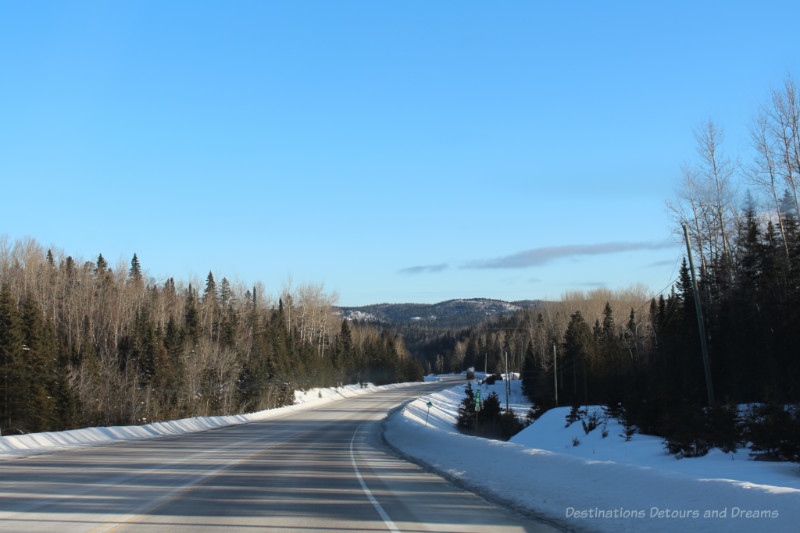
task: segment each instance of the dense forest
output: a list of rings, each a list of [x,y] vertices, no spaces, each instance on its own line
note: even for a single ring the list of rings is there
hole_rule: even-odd
[[[259,285],[245,289],[209,273],[203,286],[147,279],[135,253],[130,263],[112,269],[100,253],[95,261],[79,261],[58,251],[44,249],[34,239],[12,243],[0,238],[0,432],[4,434],[66,429],[89,425],[136,424],[191,416],[250,412],[293,403],[293,390],[344,383],[372,382],[378,384],[422,379],[422,367],[409,355],[399,335],[340,319],[334,308],[335,298],[313,284],[284,290],[275,302]]]

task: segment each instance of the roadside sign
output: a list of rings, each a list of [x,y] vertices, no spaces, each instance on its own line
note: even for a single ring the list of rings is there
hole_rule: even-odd
[[[427,428],[427,426],[430,409],[433,405],[434,404],[430,401],[428,401],[427,404],[426,403],[428,409],[427,410],[425,424]]]
[[[476,411],[480,411],[482,406],[481,397],[481,393],[480,389],[476,391],[475,398],[475,407]]]

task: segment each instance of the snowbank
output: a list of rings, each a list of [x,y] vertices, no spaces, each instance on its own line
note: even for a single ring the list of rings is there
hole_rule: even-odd
[[[15,456],[49,452],[69,447],[104,444],[119,441],[144,439],[202,431],[233,425],[279,417],[298,410],[311,408],[343,398],[347,398],[374,391],[402,386],[397,384],[377,387],[371,384],[363,388],[355,384],[336,388],[314,389],[307,391],[295,391],[295,405],[240,415],[204,417],[196,417],[136,426],[117,426],[88,428],[57,432],[49,432],[4,436],[0,437],[0,459]]]
[[[401,414],[390,418],[386,424],[386,437],[390,444],[469,488],[504,501],[521,510],[577,530],[616,531],[795,531],[800,520],[800,468],[797,464],[756,462],[718,452],[702,458],[678,460],[665,454],[660,438],[638,435],[626,443],[621,426],[613,421],[586,434],[580,421],[565,428],[568,409],[551,410],[508,443],[463,435],[456,431],[455,423],[464,385],[452,389],[426,396],[408,404]],[[516,380],[509,401],[519,415],[527,412]],[[482,386],[484,396],[495,390],[505,403],[504,384],[500,382],[493,386]]]

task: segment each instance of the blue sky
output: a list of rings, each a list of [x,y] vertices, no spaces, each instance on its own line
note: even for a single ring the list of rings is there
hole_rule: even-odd
[[[797,2],[332,2],[203,1],[21,2],[0,3],[0,232],[13,241],[27,236],[89,261],[101,253],[113,264],[136,255],[153,278],[202,279],[210,272],[249,284],[259,281],[275,294],[287,283],[323,283],[345,306],[384,302],[435,302],[451,298],[554,299],[570,289],[623,288],[640,281],[656,292],[672,284],[683,252],[664,204],[674,197],[682,163],[695,157],[692,131],[710,117],[725,128],[728,155],[749,158],[748,126],[758,108],[787,76],[800,76]]]

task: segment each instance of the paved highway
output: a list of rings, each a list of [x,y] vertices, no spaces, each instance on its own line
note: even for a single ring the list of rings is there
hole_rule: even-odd
[[[186,531],[322,531],[485,532],[554,531],[549,525],[533,522],[496,506],[390,453],[380,438],[380,421],[392,407],[431,391],[431,384],[399,388],[334,402],[312,410],[294,412],[280,418],[187,435],[83,448],[0,462],[0,530],[33,532]]]

